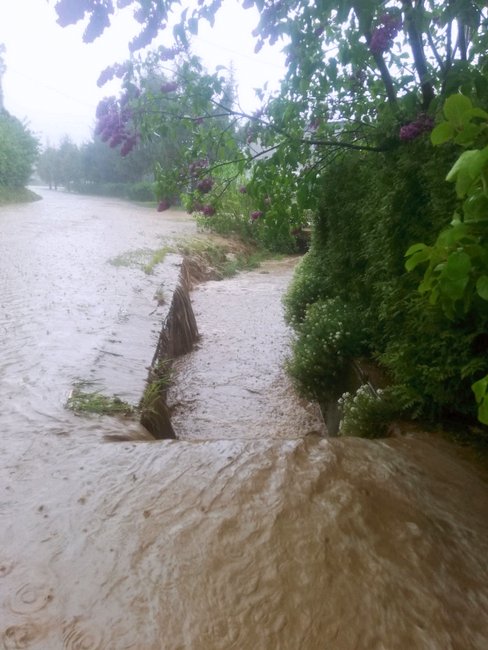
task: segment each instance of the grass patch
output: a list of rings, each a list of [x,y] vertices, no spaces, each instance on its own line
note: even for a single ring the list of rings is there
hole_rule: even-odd
[[[127,251],[115,257],[108,260],[108,263],[116,267],[123,267],[138,268],[148,275],[152,274],[156,266],[164,261],[168,253],[175,250],[169,246],[165,246],[155,251],[148,249],[139,249],[132,251]]]
[[[165,246],[153,253],[151,258],[148,263],[146,263],[143,267],[144,272],[148,275],[152,274],[156,266],[164,261],[168,253],[172,251],[171,247]]]
[[[127,267],[144,269],[147,264],[147,260],[152,251],[145,249],[138,249],[133,251],[128,251],[108,260],[108,263],[116,267]]]
[[[176,244],[174,251],[191,258],[199,258],[206,264],[215,269],[222,278],[231,277],[244,270],[252,270],[259,267],[262,262],[269,259],[275,259],[278,255],[236,239],[218,239],[197,237],[190,240],[182,240]]]
[[[283,258],[283,254],[277,254],[245,243],[235,239],[214,238],[208,237],[196,237],[192,239],[182,239],[170,245],[166,244],[158,250],[141,249],[125,252],[107,261],[115,267],[125,267],[138,268],[148,275],[153,274],[155,268],[164,261],[169,253],[175,253],[198,260],[205,266],[213,268],[219,277],[224,278],[232,277],[241,271],[257,269],[264,260]]]
[[[18,203],[33,202],[41,199],[41,197],[29,189],[22,187],[12,187],[0,186],[0,205],[4,205]]]
[[[125,402],[115,395],[110,397],[102,394],[100,391],[85,391],[84,389],[88,384],[85,382],[79,382],[73,389],[66,403],[66,408],[78,414],[89,413],[101,415],[133,415],[136,409],[131,405]]]

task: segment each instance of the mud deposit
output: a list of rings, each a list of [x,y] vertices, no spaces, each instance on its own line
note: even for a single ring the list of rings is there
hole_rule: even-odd
[[[180,405],[175,421],[184,441],[103,443],[103,434],[136,426],[111,418],[78,419],[61,408],[74,378],[92,370],[107,387],[131,385],[128,368],[142,366],[143,351],[135,342],[158,339],[149,315],[155,280],[133,267],[104,267],[100,260],[136,247],[179,228],[177,215],[166,222],[118,203],[58,196],[26,207],[0,210],[2,281],[2,404],[0,446],[0,647],[45,650],[463,650],[488,648],[488,498],[485,481],[447,448],[415,437],[376,442],[352,439],[327,440],[311,434],[317,423],[307,406],[299,404],[279,378],[286,328],[266,332],[270,348],[263,352],[261,337],[289,275],[285,266],[220,284],[209,284],[195,292],[195,308],[202,336],[199,349],[181,361]],[[134,294],[148,299],[134,330],[118,329],[131,343],[127,358],[123,342],[117,345],[122,363],[102,372],[95,348],[103,349],[124,305],[129,315],[122,324],[131,323],[140,305]],[[245,312],[239,331],[252,340],[241,348],[232,320],[233,293]],[[249,300],[253,291],[267,296],[256,315]],[[247,415],[233,416],[230,409],[242,404]]]

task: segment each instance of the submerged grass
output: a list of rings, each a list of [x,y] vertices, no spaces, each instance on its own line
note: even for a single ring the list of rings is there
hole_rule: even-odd
[[[108,260],[108,263],[116,267],[127,267],[144,269],[147,263],[147,260],[153,251],[146,249],[136,249],[136,250],[124,252],[117,256]]]
[[[143,266],[144,272],[148,275],[152,274],[156,266],[164,261],[168,253],[172,252],[172,248],[168,246],[165,246],[153,252],[152,256],[148,263]]]
[[[66,403],[66,408],[78,414],[87,413],[102,415],[131,415],[135,413],[136,409],[128,403],[122,400],[117,395],[107,396],[98,391],[87,391],[83,389],[89,384],[86,382],[79,382],[73,389]]]
[[[8,187],[0,185],[0,205],[5,205],[9,204],[31,202],[41,200],[41,197],[25,187]]]

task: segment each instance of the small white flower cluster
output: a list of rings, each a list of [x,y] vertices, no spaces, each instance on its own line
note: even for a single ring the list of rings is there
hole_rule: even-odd
[[[366,435],[364,430],[368,425],[368,416],[371,411],[372,406],[381,402],[384,392],[381,388],[374,392],[368,384],[362,384],[353,395],[347,391],[339,398],[338,403],[339,408],[342,414],[340,429],[341,435]]]

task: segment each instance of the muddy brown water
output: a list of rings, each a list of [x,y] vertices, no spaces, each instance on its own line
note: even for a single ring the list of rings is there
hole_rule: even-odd
[[[486,649],[488,645],[488,500],[485,480],[448,447],[414,436],[376,442],[353,439],[326,440],[315,433],[319,423],[313,410],[295,398],[280,369],[288,334],[279,320],[279,299],[292,271],[286,262],[221,283],[209,283],[195,291],[194,300],[202,338],[196,351],[178,363],[177,386],[173,392],[175,419],[182,441],[103,443],[104,434],[125,431],[140,436],[136,424],[111,418],[77,418],[62,407],[76,379],[94,379],[105,389],[135,400],[160,326],[153,296],[165,276],[146,276],[137,265],[116,267],[106,261],[131,250],[156,249],[163,238],[193,232],[194,225],[179,214],[160,215],[115,201],[90,199],[46,192],[42,203],[0,209],[1,318],[0,511],[0,647],[50,650],[321,650]],[[236,320],[236,303],[244,313]]]

